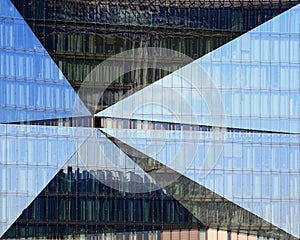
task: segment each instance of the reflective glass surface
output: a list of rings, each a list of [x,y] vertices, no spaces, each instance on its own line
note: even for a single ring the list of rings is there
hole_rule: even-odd
[[[190,0],[168,1],[128,1],[48,0],[42,1],[2,0],[0,6],[0,238],[5,239],[125,239],[162,240],[187,239],[191,240],[230,239],[298,239],[300,235],[300,162],[300,104],[299,99],[300,49],[300,4],[295,0],[267,1],[198,1]]]
[[[188,65],[163,78],[133,95],[128,97],[96,115],[100,116],[116,118],[138,119],[163,122],[175,122],[223,127],[281,132],[298,133],[300,124],[299,99],[300,86],[299,81],[299,45],[300,41],[299,28],[299,5],[261,25]],[[290,22],[296,23],[290,26]]]
[[[299,200],[300,196],[299,185],[300,180],[299,147],[300,142],[299,135],[258,133],[226,132],[221,139],[218,132],[199,132],[155,130],[115,129],[104,129],[102,130],[125,144],[123,151],[129,151],[126,145],[139,151],[181,174],[260,217],[286,231],[297,235],[299,230],[299,215],[293,214],[299,210]],[[158,180],[160,184],[166,186],[178,179],[178,175],[166,183]],[[186,204],[187,209],[191,210],[192,204]]]
[[[45,187],[50,181],[73,155],[90,134],[87,130],[62,127],[33,126],[19,125],[9,124],[11,125],[0,124],[0,143],[1,149],[0,160],[1,170],[0,175],[1,179],[0,194],[1,203],[0,208],[0,234],[2,235],[19,216],[29,205]]]
[[[0,44],[0,89],[1,93],[0,102],[0,123],[10,123],[33,121],[39,120],[67,118],[83,116],[89,116],[90,114],[79,98],[76,93],[43,46],[22,17],[9,0],[4,0],[0,8],[0,33],[1,37]]]

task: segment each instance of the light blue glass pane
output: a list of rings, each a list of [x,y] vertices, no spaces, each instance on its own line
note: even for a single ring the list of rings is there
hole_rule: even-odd
[[[299,45],[300,39],[299,28],[292,21],[299,22],[299,4],[297,6],[285,12],[214,51],[193,62],[151,85],[97,114],[97,116],[102,116],[120,118],[133,118],[146,120],[214,125],[218,123],[225,127],[284,132],[299,133],[300,120],[299,111],[299,100],[294,93],[300,93],[299,78]],[[217,106],[225,112],[218,113],[226,120],[216,122],[213,111]],[[208,104],[212,99],[216,100],[217,97],[205,99],[205,92],[219,96],[221,101],[215,101],[213,105]],[[196,94],[200,92],[208,110],[209,115]],[[172,110],[167,114],[157,107]],[[183,92],[182,88],[190,89]],[[137,112],[141,107],[144,111]],[[171,102],[167,99],[177,99]],[[174,82],[177,86],[174,90]],[[173,85],[173,89],[167,89]],[[149,107],[142,107],[143,104]]]
[[[219,122],[225,119],[219,116],[222,115],[222,106],[220,94],[209,80],[209,77],[206,72],[195,63],[183,68],[166,77],[161,81],[159,81],[147,87],[109,108],[96,115],[99,116],[119,116],[119,118],[133,118],[138,119],[170,122],[193,123],[201,123],[203,124],[223,126],[223,124]],[[198,79],[200,75],[201,79]]]
[[[289,219],[294,218],[294,212],[290,210],[285,212],[286,216],[285,220],[281,217],[280,212],[276,206],[283,201],[289,202],[300,198],[298,188],[296,191],[296,182],[300,183],[299,168],[299,137],[289,134],[249,133],[224,133],[224,138],[218,138],[219,133],[209,132],[177,132],[181,133],[175,135],[176,131],[150,130],[145,131],[141,130],[127,129],[102,129],[103,131],[160,162],[200,184],[236,203],[266,220],[286,230],[290,230],[292,234],[298,235],[297,229],[290,225]],[[240,196],[252,199],[256,204],[245,205],[235,202]],[[271,215],[269,211],[261,206],[261,199],[270,199],[270,208],[274,209]],[[222,145],[222,150],[217,154],[209,156],[208,151],[211,147],[216,150]],[[192,174],[189,170],[191,165],[196,167],[199,174]],[[146,140],[152,143],[147,145],[137,143]],[[241,181],[244,187],[237,191],[234,186],[241,186]],[[176,149],[169,150],[173,144],[176,145]],[[232,165],[227,163],[232,160]],[[201,172],[205,174],[201,176]]]
[[[0,111],[0,122],[4,123],[9,122],[15,122],[37,120],[63,118],[68,118],[78,116],[89,116],[90,114],[73,89],[37,38],[9,0],[5,0],[1,2],[0,21],[0,66],[0,87],[1,93],[0,102],[1,106]],[[65,97],[57,96],[61,99],[54,105],[56,98],[55,93],[58,89],[61,92],[65,93]]]
[[[91,133],[93,129],[82,130],[73,128],[61,127],[32,126],[20,125],[12,125],[0,124],[0,145],[1,149],[0,154],[0,178],[1,182],[0,187],[0,202],[4,199],[10,201],[9,206],[6,204],[0,204],[0,235],[2,235],[7,229],[30,203],[37,196],[64,165],[76,152],[81,145]]]
[[[142,192],[150,192],[161,188],[152,178],[151,176],[146,173],[122,151],[99,131],[96,129],[92,129],[89,134],[89,136],[77,150],[76,154],[63,166],[63,169],[67,169],[68,167],[72,167],[72,169],[76,169],[94,171],[93,177],[110,187],[117,190],[133,193]],[[115,181],[111,181],[111,177],[122,179],[126,182],[130,181],[131,184],[115,184]],[[149,185],[136,185],[141,179],[148,179]],[[127,177],[127,181],[123,179]]]

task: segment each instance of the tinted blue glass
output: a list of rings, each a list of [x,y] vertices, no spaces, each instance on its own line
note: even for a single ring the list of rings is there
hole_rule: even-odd
[[[1,39],[0,43],[1,74],[0,74],[2,106],[0,110],[0,122],[14,122],[40,120],[47,118],[69,118],[73,115],[73,107],[77,104],[81,105],[83,114],[78,112],[79,115],[89,115],[88,110],[84,107],[69,83],[64,77],[60,77],[62,74],[29,27],[9,1],[5,0],[1,8],[5,7],[6,10],[1,11],[0,19]],[[67,97],[57,103],[57,107],[65,112],[57,112],[54,106],[55,97],[54,93],[56,89],[61,89]],[[47,108],[48,111],[41,112]]]
[[[241,197],[252,198],[253,204],[248,205],[243,202],[238,204],[268,221],[281,227],[297,234],[297,224],[291,228],[287,219],[296,219],[292,209],[299,207],[299,203],[292,201],[299,198],[299,191],[296,189],[297,196],[288,189],[295,189],[295,181],[300,181],[298,173],[299,167],[292,169],[288,166],[291,164],[295,165],[294,159],[299,153],[299,149],[294,148],[291,144],[292,136],[288,134],[248,133],[225,134],[222,151],[217,159],[215,159],[211,169],[205,162],[210,161],[209,154],[209,149],[213,147],[216,152],[218,139],[210,137],[218,133],[210,132],[203,136],[201,132],[181,132],[181,134],[172,134],[172,131],[159,130],[148,130],[147,133],[141,130],[103,129],[105,132],[160,162],[179,172],[202,185],[232,201],[236,202],[237,198]],[[283,213],[277,210],[271,217],[268,210],[261,207],[260,199],[269,199],[269,206],[276,209],[277,204],[290,204],[289,211]],[[206,171],[205,176],[188,171],[189,166],[197,166],[198,168]],[[138,144],[143,141],[149,141],[151,139],[151,147]],[[227,163],[232,160],[232,165]],[[284,202],[278,199],[286,199]],[[164,143],[166,138],[168,144]],[[189,142],[193,138],[193,143]],[[283,220],[283,215],[287,217]],[[284,185],[286,189],[282,189]]]
[[[186,71],[182,70],[171,74],[157,82],[157,86],[152,85],[118,103],[98,114],[104,116],[113,116],[119,118],[129,118],[122,114],[123,103],[127,106],[134,106],[143,98],[147,99],[150,105],[156,105],[157,97],[152,94],[154,87],[160,86],[166,88],[174,83],[177,75],[178,79],[185,78],[195,84],[205,78],[212,81],[211,87],[200,85],[198,91],[207,91],[218,94],[225,110],[224,114],[227,121],[226,127],[270,131],[299,133],[300,119],[298,111],[299,100],[293,93],[300,92],[297,73],[299,73],[299,53],[298,48],[300,40],[300,35],[294,32],[297,28],[286,27],[295,12],[299,12],[299,7],[297,6],[254,29],[240,37],[184,67]],[[180,97],[183,97],[193,108],[183,107],[185,113],[180,113],[182,123],[199,123],[211,125],[212,118],[207,118],[205,107],[197,108],[199,102],[191,101],[189,97],[197,94],[192,90],[184,90],[184,88],[191,89],[183,84],[177,86]],[[159,116],[150,111],[158,107],[150,107],[137,116],[150,121],[162,121],[171,122],[175,119],[167,114]],[[164,96],[164,106],[170,109],[179,109],[178,102],[168,100]],[[188,69],[192,71],[198,71],[198,75],[193,76]],[[279,29],[273,29],[273,25],[278,25]],[[203,79],[199,76],[207,74]],[[186,13],[182,10],[179,15]],[[134,109],[127,109],[129,113]],[[193,68],[198,64],[198,69]],[[160,13],[164,14],[163,8]],[[165,93],[160,95],[169,96]],[[190,115],[189,119],[184,116]],[[206,105],[210,102],[206,100]],[[295,117],[292,121],[291,116]]]
[[[1,172],[0,176],[2,183],[0,186],[0,200],[10,199],[10,205],[1,204],[0,225],[0,234],[2,235],[7,229],[30,203],[49,182],[71,157],[73,156],[77,149],[87,137],[90,133],[83,131],[77,131],[73,128],[59,127],[55,128],[42,126],[35,126],[9,125],[5,124],[1,125],[0,142],[1,149],[0,160],[1,169],[5,170],[5,172]],[[5,214],[7,206],[9,209]],[[15,203],[20,201],[20,205]]]

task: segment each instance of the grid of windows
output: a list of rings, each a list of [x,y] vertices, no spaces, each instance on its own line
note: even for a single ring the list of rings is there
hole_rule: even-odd
[[[282,1],[280,5],[271,1],[252,2],[246,1],[226,1],[222,4],[217,1],[167,1],[163,3],[154,0],[149,4],[145,2],[137,1],[124,2],[120,1],[62,1],[50,0],[43,2],[34,2],[30,5],[24,4],[22,0],[12,0],[14,4],[39,38],[71,84],[78,89],[91,70],[104,60],[113,55],[130,49],[148,46],[173,49],[196,59],[260,24],[268,20],[298,2],[296,1]],[[140,82],[139,74],[131,73],[119,79],[119,83],[113,84],[105,91],[111,96],[118,92],[117,96],[99,104],[99,110],[111,105],[121,99],[128,90],[147,85],[169,73],[159,70],[147,71],[147,82]]]
[[[1,93],[0,102],[0,123],[17,122],[23,122],[49,119],[70,118],[75,115],[84,116],[88,115],[85,107],[81,105],[82,109],[77,113],[73,115],[73,110],[77,94],[41,44],[29,27],[16,10],[10,9],[5,4],[0,7],[0,33],[1,37],[0,46],[0,61],[1,65],[0,70],[0,89]]]
[[[299,131],[300,121],[299,103],[300,29],[299,6],[290,8],[300,2],[295,0],[267,1],[196,1],[192,0],[166,1],[134,1],[48,0],[44,1],[2,0],[0,8],[0,238],[62,238],[170,240],[179,239],[199,240],[210,239],[294,239],[300,235],[299,201],[300,197]],[[132,62],[126,58],[115,61],[115,66],[105,66],[100,77],[93,78],[93,71],[104,61],[128,50],[138,54],[148,47],[155,47],[159,51],[154,65]],[[171,57],[166,49],[176,50]],[[187,63],[182,54],[191,57]]]

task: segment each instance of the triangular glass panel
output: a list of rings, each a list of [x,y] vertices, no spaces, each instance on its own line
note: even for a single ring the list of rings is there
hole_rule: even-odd
[[[0,177],[1,181],[0,188],[0,237],[4,233],[23,211],[45,187],[49,182],[72,156],[89,135],[86,129],[79,129],[63,127],[30,126],[22,125],[14,125],[0,124],[0,144],[1,148],[0,157]]]
[[[98,129],[93,129],[92,133],[86,139],[77,149],[76,156],[72,161],[67,162],[63,168],[66,169],[70,168],[75,169],[80,169],[80,171],[84,171],[93,172],[94,178],[111,188],[122,192],[139,193],[151,192],[162,188],[153,179],[136,164],[103,134]]]
[[[183,131],[151,130],[119,129],[102,129],[102,131],[142,153],[146,156],[150,157],[221,196],[231,201],[294,236],[299,237],[299,230],[300,216],[294,213],[300,208],[299,200],[300,196],[299,184],[300,180],[300,165],[298,160],[300,139],[297,134],[287,134],[227,132]]]
[[[79,235],[83,225],[88,227],[86,232],[92,234],[103,230],[113,222],[113,231],[128,231],[128,226],[122,222],[135,222],[136,228],[153,229],[153,221],[172,222],[172,227],[179,226],[203,226],[183,207],[151,178],[148,174],[126,155],[102,133],[96,129],[84,129],[78,132],[70,134],[79,140],[81,135],[85,136],[81,142],[75,141],[77,150],[63,166],[59,165],[57,171],[55,167],[55,174],[35,199],[28,201],[30,205],[26,204],[22,206],[22,213],[12,226],[6,232],[4,237],[34,237],[37,233],[41,236],[48,234],[65,238],[68,234]],[[163,217],[163,210],[160,206],[168,207],[170,203],[177,208],[173,217]],[[60,231],[55,230],[59,221],[69,221],[68,227]],[[131,214],[139,209],[138,205],[144,206],[143,221],[139,221],[141,214]],[[155,228],[160,229],[164,226],[165,230],[170,227],[159,223]],[[162,214],[150,214],[154,208]],[[49,226],[54,232],[47,233]],[[60,141],[56,146],[63,145]],[[95,222],[97,222],[97,228],[94,228]],[[10,206],[14,206],[15,202],[12,202]],[[50,156],[55,153],[49,152]],[[59,159],[60,155],[54,158]],[[58,207],[65,206],[65,208]]]
[[[0,90],[0,123],[13,123],[39,120],[67,118],[83,116],[90,116],[89,112],[83,104],[72,87],[37,38],[25,21],[9,0],[2,0],[0,8]]]
[[[178,70],[160,80],[97,114],[100,117],[131,119],[138,119],[152,121],[180,123],[255,130],[292,133],[299,133],[300,119],[300,101],[299,97],[300,85],[299,80],[300,62],[299,45],[300,39],[299,28],[300,4],[276,17],[214,51]]]
[[[66,2],[41,1],[29,3],[25,0],[11,0],[71,83],[77,90],[94,66],[111,56],[130,49],[146,46],[150,47],[161,46],[183,53],[194,59],[198,58],[270,19],[297,4],[296,0],[285,0],[280,2],[266,1],[228,1],[222,2],[215,0],[207,2],[183,0],[179,4],[175,1],[162,1],[158,3],[139,2],[139,6],[126,2],[118,3],[115,8],[111,8],[110,3],[106,2],[100,5],[96,2],[81,2],[79,9],[76,2]],[[107,89],[105,95],[97,107],[101,110],[119,100],[127,90],[136,87],[141,88],[165,75],[164,71],[157,72],[153,69],[142,72],[148,79],[141,79],[141,72],[121,77],[120,81],[112,83],[117,90],[122,83],[123,88],[116,92],[115,88]],[[84,69],[83,74],[73,71],[73,66]],[[129,10],[125,18],[121,5]],[[143,17],[137,20],[135,14],[140,11]],[[132,31],[132,27],[137,28],[140,35]],[[168,60],[165,64],[173,61],[172,56]],[[119,26],[122,26],[122,31],[119,31]],[[38,21],[31,21],[35,17]],[[68,25],[67,31],[64,24]],[[154,30],[149,32],[149,27]],[[112,72],[117,71],[115,67]],[[105,14],[108,10],[110,14]],[[121,8],[117,11],[113,10]],[[128,19],[136,19],[132,21]]]
[[[228,226],[230,226],[230,230],[234,232],[243,233],[249,235],[273,238],[278,239],[297,239],[289,233],[256,215],[256,213],[242,207],[234,201],[232,202],[208,188],[198,183],[183,175],[154,159],[146,155],[142,152],[113,137],[108,134],[105,134],[132,159],[154,178],[160,185],[164,186],[164,189],[176,199],[198,219],[202,223],[209,228],[224,230],[228,230]]]

